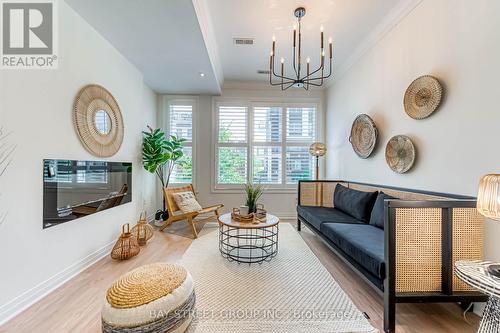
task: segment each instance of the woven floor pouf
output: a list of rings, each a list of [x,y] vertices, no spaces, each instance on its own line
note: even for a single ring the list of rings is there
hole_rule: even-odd
[[[179,265],[160,263],[155,263],[140,267],[120,277],[108,290],[102,312],[102,330],[106,333],[115,333],[119,332],[138,333],[154,332],[179,333],[184,332],[190,324],[195,301],[194,285],[192,277],[186,269]]]

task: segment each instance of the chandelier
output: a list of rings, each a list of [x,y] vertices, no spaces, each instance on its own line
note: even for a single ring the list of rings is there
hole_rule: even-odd
[[[323,27],[321,27],[320,62],[320,66],[311,72],[310,69],[310,58],[306,57],[306,73],[304,74],[302,66],[301,51],[302,38],[301,31],[301,18],[305,16],[306,11],[303,7],[295,8],[294,14],[298,22],[298,41],[297,38],[297,26],[294,26],[293,33],[293,58],[292,62],[294,73],[290,76],[285,75],[284,70],[285,59],[281,56],[281,68],[279,76],[275,70],[276,41],[273,35],[272,49],[270,56],[270,72],[269,81],[272,86],[280,86],[283,91],[291,87],[302,88],[308,91],[310,86],[323,86],[324,80],[330,77],[332,73],[332,38],[329,39],[329,67],[328,74],[325,76],[325,53],[324,46]],[[273,83],[273,77],[279,79]]]

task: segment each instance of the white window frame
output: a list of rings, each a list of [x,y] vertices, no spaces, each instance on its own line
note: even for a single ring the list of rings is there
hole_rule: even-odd
[[[263,184],[267,189],[266,193],[293,193],[297,191],[297,184],[286,184],[286,146],[309,146],[310,143],[291,142],[287,144],[286,137],[286,123],[287,119],[286,109],[296,107],[314,107],[316,111],[315,118],[315,136],[312,141],[320,141],[323,136],[323,129],[319,126],[323,122],[321,98],[301,99],[261,99],[255,101],[237,98],[214,98],[212,105],[212,120],[213,126],[212,139],[212,154],[213,160],[211,173],[212,193],[241,193],[244,185],[238,184],[218,184],[218,151],[219,145],[218,138],[219,122],[218,111],[220,106],[246,107],[248,112],[247,117],[247,143],[224,143],[219,146],[228,146],[243,147],[247,148],[247,180],[253,180],[253,151],[254,147],[264,146],[268,147],[273,146],[281,147],[282,151],[281,170],[282,184]],[[253,142],[253,121],[254,107],[280,107],[282,110],[282,134],[281,142]]]
[[[162,116],[162,120],[163,128],[165,132],[167,137],[170,136],[170,105],[192,105],[192,141],[182,144],[188,147],[192,147],[192,178],[191,182],[196,189],[197,161],[196,151],[197,133],[197,116],[199,101],[197,97],[175,96],[165,96],[163,101]],[[169,185],[179,186],[186,185],[189,183],[180,183],[170,182]]]

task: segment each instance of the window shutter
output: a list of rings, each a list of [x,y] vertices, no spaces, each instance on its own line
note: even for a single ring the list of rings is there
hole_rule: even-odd
[[[313,142],[316,136],[315,130],[316,118],[315,120],[316,109],[311,107],[303,107],[301,108],[293,107],[291,108],[287,108],[287,141],[302,142]]]
[[[187,142],[192,142],[192,132],[193,128],[192,113],[192,105],[170,105],[170,125],[169,129],[170,131],[170,135],[174,135],[180,138],[186,139]]]
[[[255,107],[253,115],[253,142],[282,142],[282,109],[279,107]]]
[[[247,147],[218,147],[218,173],[217,180],[219,184],[245,184],[247,181]]]
[[[247,142],[247,107],[234,107],[220,106],[218,110],[218,143],[243,143]]]
[[[183,142],[183,152],[184,154],[180,161],[181,163],[177,164],[172,171],[169,182],[173,184],[187,184],[192,183],[193,161],[193,105],[186,103],[172,103],[169,107],[169,133],[187,141]]]
[[[281,173],[282,165],[282,155],[282,148],[278,146],[268,147],[263,147],[259,146],[254,148],[253,155],[253,183],[270,184],[281,184],[282,180],[282,171]]]
[[[313,179],[315,170],[314,165],[313,157],[309,154],[308,147],[286,147],[286,184],[296,184],[300,180]]]

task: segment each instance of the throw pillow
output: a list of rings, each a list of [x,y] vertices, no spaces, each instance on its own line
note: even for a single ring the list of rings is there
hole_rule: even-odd
[[[201,205],[197,202],[196,198],[193,192],[187,191],[188,192],[183,192],[173,193],[172,196],[177,205],[182,212],[185,213],[193,212],[198,211],[202,209]]]
[[[388,195],[383,192],[379,192],[372,210],[370,218],[369,224],[375,226],[379,228],[384,229],[384,201],[387,199],[398,199],[394,197],[389,195]]]
[[[369,220],[372,208],[377,196],[377,192],[367,192],[350,189],[337,183],[337,186],[335,187],[334,198],[334,207],[354,217],[359,220],[364,222],[368,222]]]

